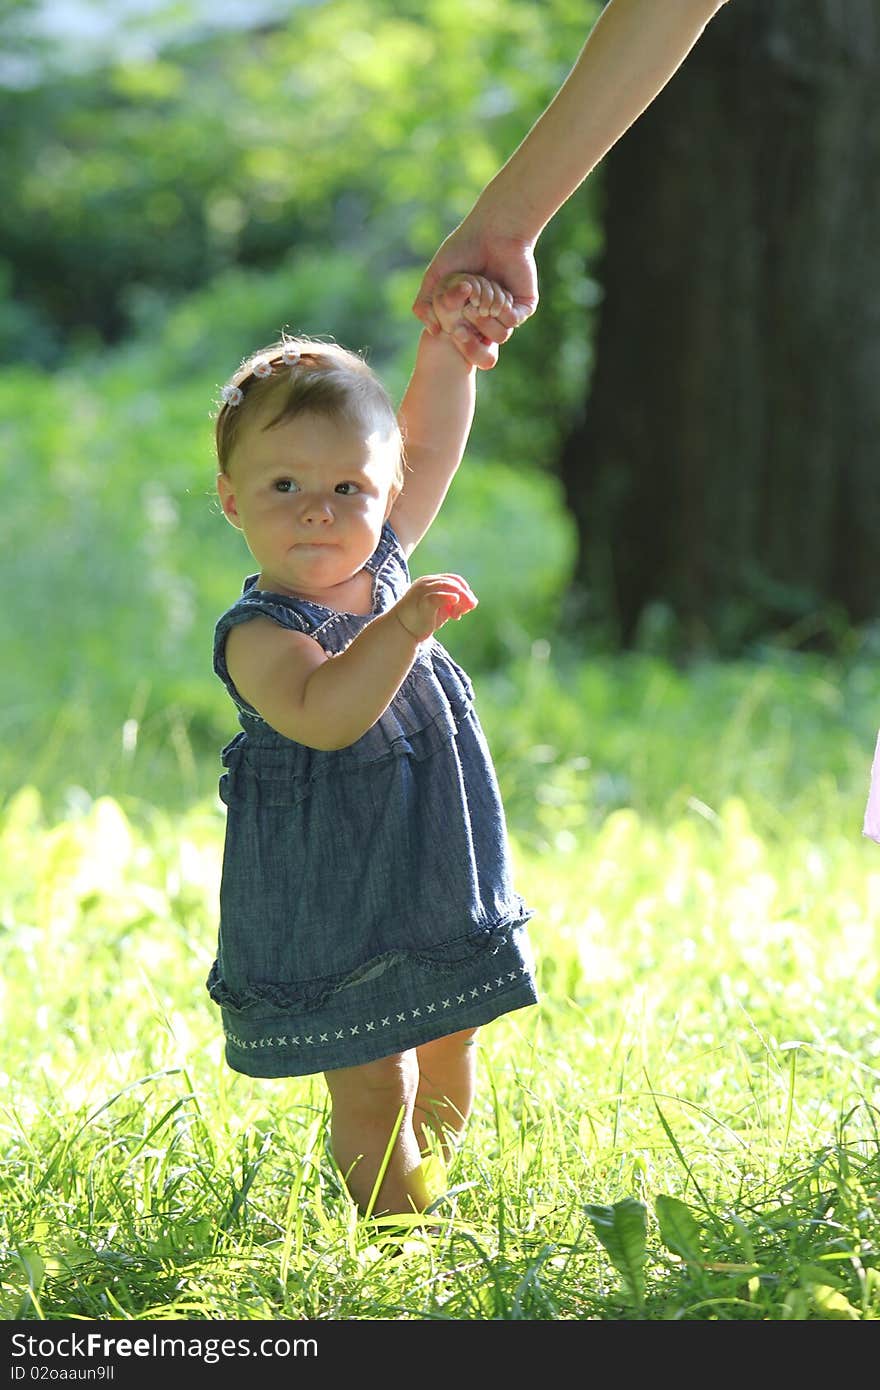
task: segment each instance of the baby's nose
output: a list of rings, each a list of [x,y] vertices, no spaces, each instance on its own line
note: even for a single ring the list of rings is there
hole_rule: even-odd
[[[322,524],[332,521],[332,509],[328,499],[316,496],[304,497],[302,516],[306,524]]]

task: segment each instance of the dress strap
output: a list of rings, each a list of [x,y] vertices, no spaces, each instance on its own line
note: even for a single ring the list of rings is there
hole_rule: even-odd
[[[374,612],[384,611],[401,597],[411,582],[408,564],[399,539],[389,523],[385,521],[379,542],[365,568],[374,575]]]
[[[239,693],[229,673],[225,658],[226,638],[232,628],[257,616],[267,616],[284,628],[307,633],[311,631],[311,626],[303,613],[295,605],[295,601],[285,602],[283,596],[270,594],[252,588],[257,576],[250,576],[245,582],[243,595],[219,619],[215,625],[213,643],[213,669],[222,682],[237,708],[253,718],[261,719],[256,711]]]

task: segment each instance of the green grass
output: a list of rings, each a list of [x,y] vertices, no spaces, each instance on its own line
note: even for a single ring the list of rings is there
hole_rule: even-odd
[[[327,1106],[320,1078],[257,1082],[229,1071],[222,1058],[219,1021],[202,985],[213,953],[223,819],[213,794],[216,764],[178,738],[167,765],[192,764],[166,809],[137,797],[139,761],[161,750],[133,749],[127,785],[95,799],[73,790],[64,813],[26,784],[5,802],[0,821],[0,997],[5,1031],[0,1100],[0,1317],[41,1319],[874,1320],[880,1313],[878,919],[880,850],[860,836],[878,685],[870,667],[786,656],[680,672],[645,657],[570,663],[542,648],[477,685],[509,812],[521,890],[532,905],[542,1003],[483,1029],[476,1112],[435,1206],[440,1234],[396,1239],[356,1219],[327,1151]]]

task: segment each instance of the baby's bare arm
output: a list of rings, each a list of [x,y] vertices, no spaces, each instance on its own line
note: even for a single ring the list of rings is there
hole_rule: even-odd
[[[271,727],[288,739],[323,751],[345,748],[362,736],[383,714],[410,670],[419,645],[450,617],[459,617],[476,605],[476,599],[460,576],[440,575],[418,578],[399,602],[369,623],[342,653],[330,657],[311,636],[287,630],[261,615],[233,628],[226,639],[226,664],[237,690]]]
[[[398,418],[405,442],[407,467],[404,487],[395,502],[389,519],[406,554],[410,554],[429,528],[438,512],[463,456],[472,421],[475,403],[475,370],[455,348],[452,338],[444,333],[435,338],[423,331],[419,339],[414,368],[398,411]]]

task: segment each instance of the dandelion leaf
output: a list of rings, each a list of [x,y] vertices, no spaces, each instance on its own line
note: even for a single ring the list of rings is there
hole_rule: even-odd
[[[646,1208],[634,1198],[626,1198],[611,1205],[587,1204],[585,1210],[597,1237],[605,1249],[614,1267],[620,1276],[627,1294],[640,1307],[644,1304],[645,1285],[644,1266],[646,1258]]]
[[[679,1199],[661,1193],[655,1200],[655,1210],[663,1243],[674,1253],[691,1265],[701,1265],[703,1261],[700,1229],[689,1207]]]

